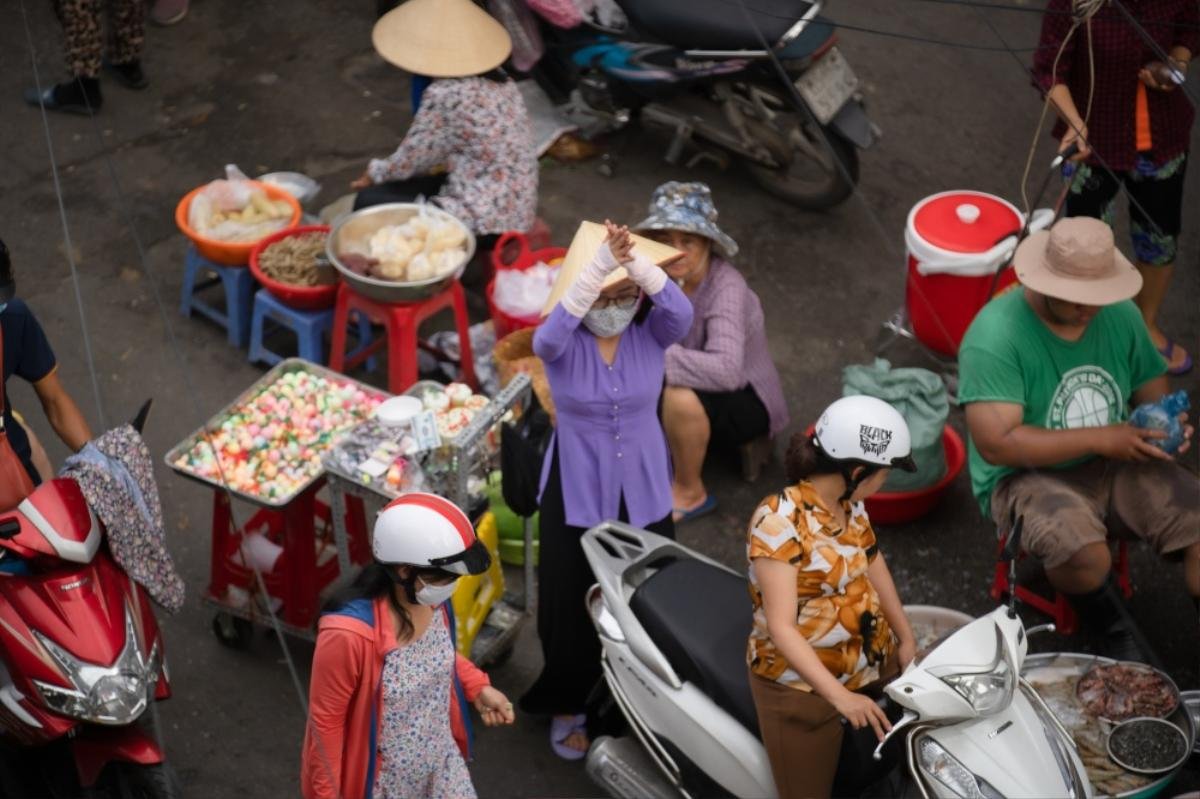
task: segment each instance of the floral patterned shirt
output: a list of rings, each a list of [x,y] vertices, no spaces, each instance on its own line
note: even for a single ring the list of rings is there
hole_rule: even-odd
[[[407,179],[445,165],[450,174],[441,192],[433,201],[465,222],[477,234],[496,234],[511,230],[528,231],[534,223],[537,202],[538,162],[525,104],[515,81],[498,82],[482,77],[434,80],[423,94],[420,107],[400,147],[389,158],[370,160],[367,173],[375,183]]]
[[[454,649],[447,626],[436,616],[422,636],[392,650],[386,656],[382,676],[383,709],[378,742],[379,767],[372,796],[378,799],[475,799],[476,795],[464,759],[453,738],[446,711],[451,701],[449,676],[455,667]]]
[[[880,669],[895,648],[892,633],[881,611],[878,596],[867,575],[868,564],[877,554],[876,538],[861,502],[845,505],[849,526],[841,529],[811,484],[803,481],[763,500],[750,521],[747,548],[750,590],[754,612],[753,626],[748,643],[747,658],[752,674],[805,691],[814,690],[790,665],[769,637],[761,592],[752,565],[757,557],[779,560],[797,567],[798,616],[795,624],[826,667],[847,689],[854,690],[879,679]]]

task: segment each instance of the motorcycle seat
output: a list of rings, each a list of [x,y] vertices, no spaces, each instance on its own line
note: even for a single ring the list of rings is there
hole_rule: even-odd
[[[668,44],[685,49],[736,50],[762,50],[762,44],[755,30],[756,25],[770,47],[775,46],[786,32],[812,8],[812,0],[746,0],[746,10],[754,24],[749,21],[738,0],[689,0],[685,3],[678,0],[621,0],[620,5],[635,28],[640,32]]]
[[[745,578],[695,559],[686,558],[673,561],[663,566],[636,589],[630,601],[630,609],[681,679],[692,683],[757,737],[759,733],[757,715],[750,689],[745,653],[752,622],[752,608]]]

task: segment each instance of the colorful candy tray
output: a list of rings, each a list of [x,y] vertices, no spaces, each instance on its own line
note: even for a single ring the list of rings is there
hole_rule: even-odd
[[[181,462],[213,433],[221,430],[223,424],[254,399],[288,375],[298,373],[337,382],[364,394],[370,402],[377,403],[390,396],[384,392],[321,366],[299,358],[290,358],[276,365],[230,403],[166,454],[165,461],[169,467],[183,476],[218,489],[227,488],[234,496],[262,507],[282,507],[311,486],[324,473],[321,464],[323,453],[335,443],[339,436],[368,417],[370,411],[328,431],[325,441],[303,447],[309,455],[285,453],[277,468],[293,467],[306,470],[305,476],[282,493],[272,496],[241,490],[226,471],[224,476],[230,483],[223,483],[220,478],[203,474]],[[221,460],[222,471],[225,471],[226,459],[232,456],[226,455]],[[355,412],[347,409],[346,414]]]

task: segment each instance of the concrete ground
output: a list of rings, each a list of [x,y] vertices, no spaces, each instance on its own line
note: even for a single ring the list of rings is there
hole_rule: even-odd
[[[176,309],[185,242],[172,223],[179,197],[235,161],[247,172],[300,169],[324,183],[326,202],[341,194],[367,161],[394,148],[408,120],[406,81],[374,55],[369,43],[371,3],[197,0],[182,25],[149,31],[144,62],[152,87],[136,94],[105,81],[105,105],[96,120],[54,116],[49,120],[87,328],[83,336],[41,117],[18,101],[36,63],[43,83],[63,76],[58,29],[48,4],[25,0],[36,51],[31,62],[19,6],[10,5],[0,36],[6,67],[0,74],[0,234],[12,249],[22,295],[37,312],[58,353],[62,377],[95,427],[128,419],[146,396],[157,400],[147,437],[157,458],[262,374],[209,323],[181,318]],[[840,46],[864,82],[871,113],[886,136],[862,157],[860,195],[827,214],[800,212],[759,192],[739,169],[674,168],[660,159],[666,141],[640,132],[625,147],[614,179],[600,177],[593,163],[543,166],[540,209],[562,242],[580,218],[638,219],[653,186],[670,178],[706,180],[713,188],[725,229],[742,244],[737,263],[763,300],[774,356],[782,372],[796,431],[839,393],[841,367],[870,360],[879,324],[904,302],[903,226],[912,203],[933,192],[961,187],[989,191],[1019,202],[1019,180],[1039,108],[1022,66],[1007,53],[949,48],[846,29]],[[170,755],[193,797],[265,797],[295,795],[304,715],[281,648],[264,632],[245,653],[220,647],[210,631],[211,612],[198,602],[209,568],[210,493],[158,467],[170,549],[188,582],[191,599],[182,613],[163,620],[175,697],[160,708]],[[991,526],[981,519],[963,473],[934,513],[915,524],[881,529],[880,540],[905,601],[986,612],[994,542]],[[599,795],[578,766],[550,754],[544,722],[522,717],[514,729],[481,732],[472,776],[483,797]],[[975,10],[931,3],[863,0],[834,4],[829,13],[845,24],[994,47],[998,44],[983,15],[1016,47],[1035,44],[1039,15]],[[1135,548],[1133,609],[1183,688],[1199,687],[1197,616],[1183,592],[1179,569]],[[714,463],[707,475],[721,505],[718,513],[680,529],[681,541],[740,568],[745,520],[759,497],[783,484],[777,462],[756,485],[744,485],[729,466]],[[1200,356],[1200,241],[1195,232],[1200,195],[1200,169],[1187,178],[1188,231],[1163,316],[1163,327]],[[541,659],[532,631],[525,632],[511,661],[492,672],[495,683],[515,699],[534,677]],[[45,441],[52,437],[29,389],[13,380],[10,395]],[[312,645],[288,639],[287,648],[305,686]],[[90,341],[100,398],[98,408],[84,355]],[[1075,648],[1083,644],[1047,636],[1035,643],[1040,648]],[[900,344],[896,360],[919,365],[920,354]],[[1047,164],[1052,147],[1042,136],[1035,165]],[[1196,373],[1173,384],[1196,394]],[[63,447],[51,440],[51,457],[62,458]],[[952,411],[951,422],[962,430],[961,410]]]

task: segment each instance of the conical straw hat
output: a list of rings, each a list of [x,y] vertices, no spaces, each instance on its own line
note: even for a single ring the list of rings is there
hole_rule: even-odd
[[[483,74],[501,65],[508,57],[512,48],[511,39],[502,25],[483,10],[468,0],[408,0],[378,20],[372,32],[373,46],[385,60],[409,72],[435,78],[462,77]]]
[[[547,316],[577,278],[586,265],[592,261],[606,237],[606,228],[600,224],[584,221],[580,226],[559,269],[557,278],[541,315]],[[684,253],[669,246],[631,233],[634,255],[641,254],[659,266],[663,266],[683,257]],[[602,287],[607,287],[629,278],[626,268],[618,267],[606,277]]]

